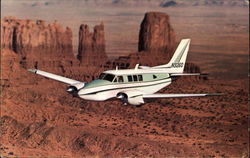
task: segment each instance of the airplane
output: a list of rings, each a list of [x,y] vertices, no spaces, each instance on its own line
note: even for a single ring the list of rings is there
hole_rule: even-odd
[[[166,64],[152,67],[136,65],[134,69],[121,69],[109,70],[105,71],[96,79],[88,83],[75,80],[54,74],[39,70],[35,69],[29,69],[29,71],[42,76],[62,82],[68,84],[67,92],[73,95],[81,98],[86,100],[97,101],[105,101],[113,98],[117,98],[121,100],[124,104],[128,104],[136,106],[139,106],[145,103],[145,98],[169,98],[192,97],[196,97],[215,96],[221,94],[160,94],[156,92],[171,84],[174,78],[181,76],[196,75],[202,75],[199,73],[184,73],[184,68],[188,52],[191,39],[182,39],[170,61]]]

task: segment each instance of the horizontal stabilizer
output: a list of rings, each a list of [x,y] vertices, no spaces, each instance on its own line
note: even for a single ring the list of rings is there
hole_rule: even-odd
[[[219,93],[215,93],[213,94],[145,94],[144,93],[143,98],[173,98],[188,97],[198,97],[213,96],[218,96],[223,94]]]
[[[170,74],[170,76],[198,76],[196,75],[200,76],[199,75],[205,76],[209,74],[201,73],[172,73],[174,74]]]
[[[151,67],[147,66],[139,66],[140,69],[149,69]]]
[[[75,80],[71,79],[61,76],[50,73],[43,71],[35,69],[28,69],[28,71],[42,76],[52,79],[68,84],[72,85],[78,83],[82,83],[82,82]]]

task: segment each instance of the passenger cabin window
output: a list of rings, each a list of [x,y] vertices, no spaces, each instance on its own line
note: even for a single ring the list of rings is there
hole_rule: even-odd
[[[133,79],[134,81],[138,81],[137,75],[133,75]]]
[[[128,81],[131,82],[132,82],[135,81],[133,82],[138,81],[143,81],[143,76],[141,75],[132,75],[134,76],[130,75],[128,76],[126,77],[128,77]]]
[[[153,75],[153,79],[156,79],[158,77],[155,75]]]
[[[139,81],[143,81],[143,79],[142,75],[138,75],[138,79]]]
[[[133,81],[132,76],[130,74],[128,77],[128,81],[131,82]]]

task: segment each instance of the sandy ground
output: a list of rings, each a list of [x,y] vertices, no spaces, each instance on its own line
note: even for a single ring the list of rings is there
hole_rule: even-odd
[[[195,78],[183,78],[178,80],[165,89],[160,92],[165,93],[223,93],[223,96],[200,98],[166,99],[148,100],[146,104],[141,107],[125,106],[118,100],[102,102],[91,102],[72,97],[65,91],[66,86],[64,86],[60,83],[43,78],[30,73],[14,62],[11,69],[3,69],[5,73],[3,77],[8,79],[3,80],[1,114],[1,152],[2,156],[11,157],[25,157],[29,156],[34,157],[77,157],[81,156],[108,157],[170,157],[238,157],[247,156],[248,150],[248,133],[247,128],[248,104],[248,79],[229,80],[199,80]],[[3,55],[12,54],[12,58],[16,56],[11,51]],[[9,64],[10,63],[2,63],[4,67]]]

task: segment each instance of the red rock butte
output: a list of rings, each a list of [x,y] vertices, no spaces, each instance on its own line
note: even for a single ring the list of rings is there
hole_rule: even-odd
[[[99,25],[94,26],[94,32],[90,32],[89,29],[88,25],[84,24],[81,25],[79,31],[79,46],[77,58],[84,64],[87,65],[91,64],[92,65],[101,65],[101,64],[106,62],[107,58],[107,56],[105,52],[105,43],[104,28],[104,24],[102,23]]]
[[[50,24],[46,24],[43,20],[35,20],[37,21],[29,20],[22,20],[11,17],[6,17],[1,20],[1,27],[2,31],[1,38],[1,48],[8,48],[19,54],[29,56],[36,57],[41,55],[45,57],[48,56],[73,56],[72,51],[72,31],[69,27],[64,28],[56,21]],[[45,52],[36,54],[33,50],[40,50]]]
[[[155,53],[162,53],[170,58],[173,55],[171,54],[174,50],[175,42],[175,33],[170,23],[169,17],[167,14],[159,12],[150,12],[146,13],[140,27],[139,39],[138,52],[143,51]]]

